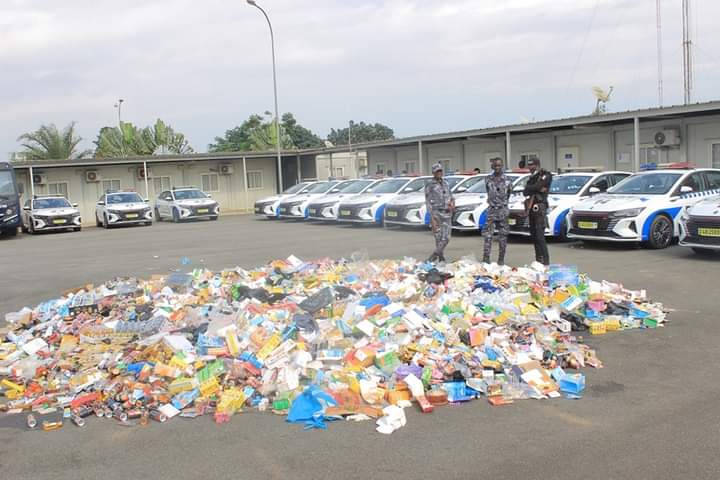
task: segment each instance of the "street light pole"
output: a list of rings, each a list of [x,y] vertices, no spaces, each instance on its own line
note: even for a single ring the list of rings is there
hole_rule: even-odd
[[[125,156],[124,141],[124,137],[122,129],[121,110],[124,99],[120,98],[114,106],[118,111],[118,130],[120,135],[121,149],[123,156]]]
[[[269,27],[271,40],[272,64],[273,76],[274,101],[276,134],[277,154],[277,162],[279,186],[279,191],[282,193],[283,189],[282,167],[281,144],[278,103],[277,96],[277,87],[276,66],[274,40],[274,34],[271,22],[266,12],[257,4],[255,0],[246,0],[248,4],[255,7],[262,12],[267,21]]]

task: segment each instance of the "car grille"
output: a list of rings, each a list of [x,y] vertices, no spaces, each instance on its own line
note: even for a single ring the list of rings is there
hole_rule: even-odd
[[[255,212],[256,213],[263,213],[264,208],[268,205],[272,204],[274,202],[257,202],[254,204]]]
[[[199,206],[197,207],[192,207],[191,209],[192,215],[209,215],[214,214],[214,206]],[[200,210],[205,210],[207,211],[201,213]]]
[[[292,210],[297,206],[301,205],[301,202],[297,202],[293,203],[285,203],[281,204],[278,206],[278,210],[281,216],[290,215],[294,215]]]
[[[341,206],[338,211],[338,219],[356,219],[359,217],[359,213],[362,209],[367,207],[345,206]]]
[[[529,220],[529,216],[527,216],[522,212],[515,212],[511,211],[508,218],[515,220],[515,224],[509,226],[509,231],[514,232],[519,232],[528,233],[530,230]]]
[[[619,237],[613,230],[620,219],[610,218],[607,213],[597,213],[577,212],[573,214],[570,227],[570,233],[580,235],[586,235],[606,237]],[[597,223],[597,229],[587,228],[582,228],[578,225],[583,222],[588,222]]]
[[[684,242],[711,245],[720,245],[720,236],[714,236],[720,229],[720,219],[713,217],[705,217],[691,216],[689,220],[686,223],[688,233]],[[714,235],[707,235],[709,229]]]
[[[131,220],[129,221],[138,220],[143,220],[145,217],[145,213],[142,209],[137,211],[130,211],[119,213],[118,216],[121,220]],[[129,219],[128,215],[130,215],[131,217]],[[134,214],[136,216],[132,217]]]
[[[73,215],[60,215],[62,216],[42,217],[37,218],[42,220],[49,226],[54,226],[73,225]],[[55,224],[55,220],[62,220],[64,219],[66,223],[60,224]]]
[[[385,219],[391,222],[393,221],[408,222],[406,216],[407,212],[413,207],[391,206],[386,206],[385,211]]]
[[[308,207],[308,217],[325,218],[329,218],[323,216],[323,211],[325,208],[332,207],[335,202],[328,202],[324,203],[310,204]]]

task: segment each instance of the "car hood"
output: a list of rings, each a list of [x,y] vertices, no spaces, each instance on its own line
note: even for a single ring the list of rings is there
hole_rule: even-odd
[[[481,193],[468,193],[464,194],[455,196],[455,201],[456,207],[481,204],[487,202],[487,194]]]
[[[278,194],[280,195],[275,195],[267,197],[262,198],[256,201],[256,203],[273,203],[289,196],[291,196],[287,194]]]
[[[289,196],[284,197],[281,199],[283,204],[284,203],[299,202],[303,202],[309,200],[314,200],[326,194],[320,193],[303,193],[305,194],[300,194]]]
[[[688,209],[688,214],[696,216],[715,216],[720,217],[720,196],[716,196],[709,198],[705,199],[697,203]]]
[[[414,193],[403,194],[395,196],[388,204],[391,205],[403,206],[408,205],[425,204],[425,197],[424,193],[418,192],[412,192]]]
[[[115,211],[117,210],[121,211],[128,210],[136,210],[150,207],[146,203],[142,202],[133,202],[131,203],[126,203],[106,205],[107,209]]]
[[[375,194],[372,193],[368,194],[361,194],[357,196],[342,200],[342,205],[355,205],[368,203],[372,203],[380,201],[386,201],[394,197],[397,193],[379,194]]]
[[[641,207],[645,207],[650,203],[654,196],[642,195],[617,195],[604,194],[594,196],[590,198],[583,199],[575,204],[573,208],[577,211],[585,211],[610,212]],[[662,198],[660,195],[656,198]]]
[[[323,195],[317,198],[313,198],[313,203],[329,203],[338,202],[344,199],[351,198],[360,194],[354,193],[335,193],[333,194],[329,194]]]
[[[176,200],[175,204],[176,203],[181,206],[199,206],[214,205],[217,203],[211,199],[206,198],[204,199],[194,199],[180,200]]]
[[[53,216],[76,215],[80,213],[76,208],[70,207],[64,208],[55,208],[35,209],[32,213],[36,215],[43,216]]]

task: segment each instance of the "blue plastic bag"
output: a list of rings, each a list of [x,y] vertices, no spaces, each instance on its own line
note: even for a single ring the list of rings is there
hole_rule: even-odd
[[[327,406],[336,406],[337,402],[331,396],[315,385],[311,385],[299,396],[294,399],[288,413],[287,421],[293,423],[305,423],[306,429],[313,428],[327,429],[324,412]]]

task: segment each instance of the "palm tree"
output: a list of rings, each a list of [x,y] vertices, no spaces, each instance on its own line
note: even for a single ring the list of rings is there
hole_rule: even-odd
[[[96,144],[95,156],[99,158],[151,155],[167,153],[179,154],[194,153],[192,149],[182,133],[177,133],[169,126],[158,119],[153,126],[140,129],[129,123],[123,121],[119,127],[103,127],[100,131],[97,139],[94,143]]]
[[[23,134],[18,138],[30,159],[36,160],[49,159],[61,160],[62,159],[78,159],[90,154],[90,150],[78,151],[78,145],[83,139],[75,134],[75,125],[77,123],[73,121],[60,132],[54,124],[47,125],[43,125],[36,131]]]

